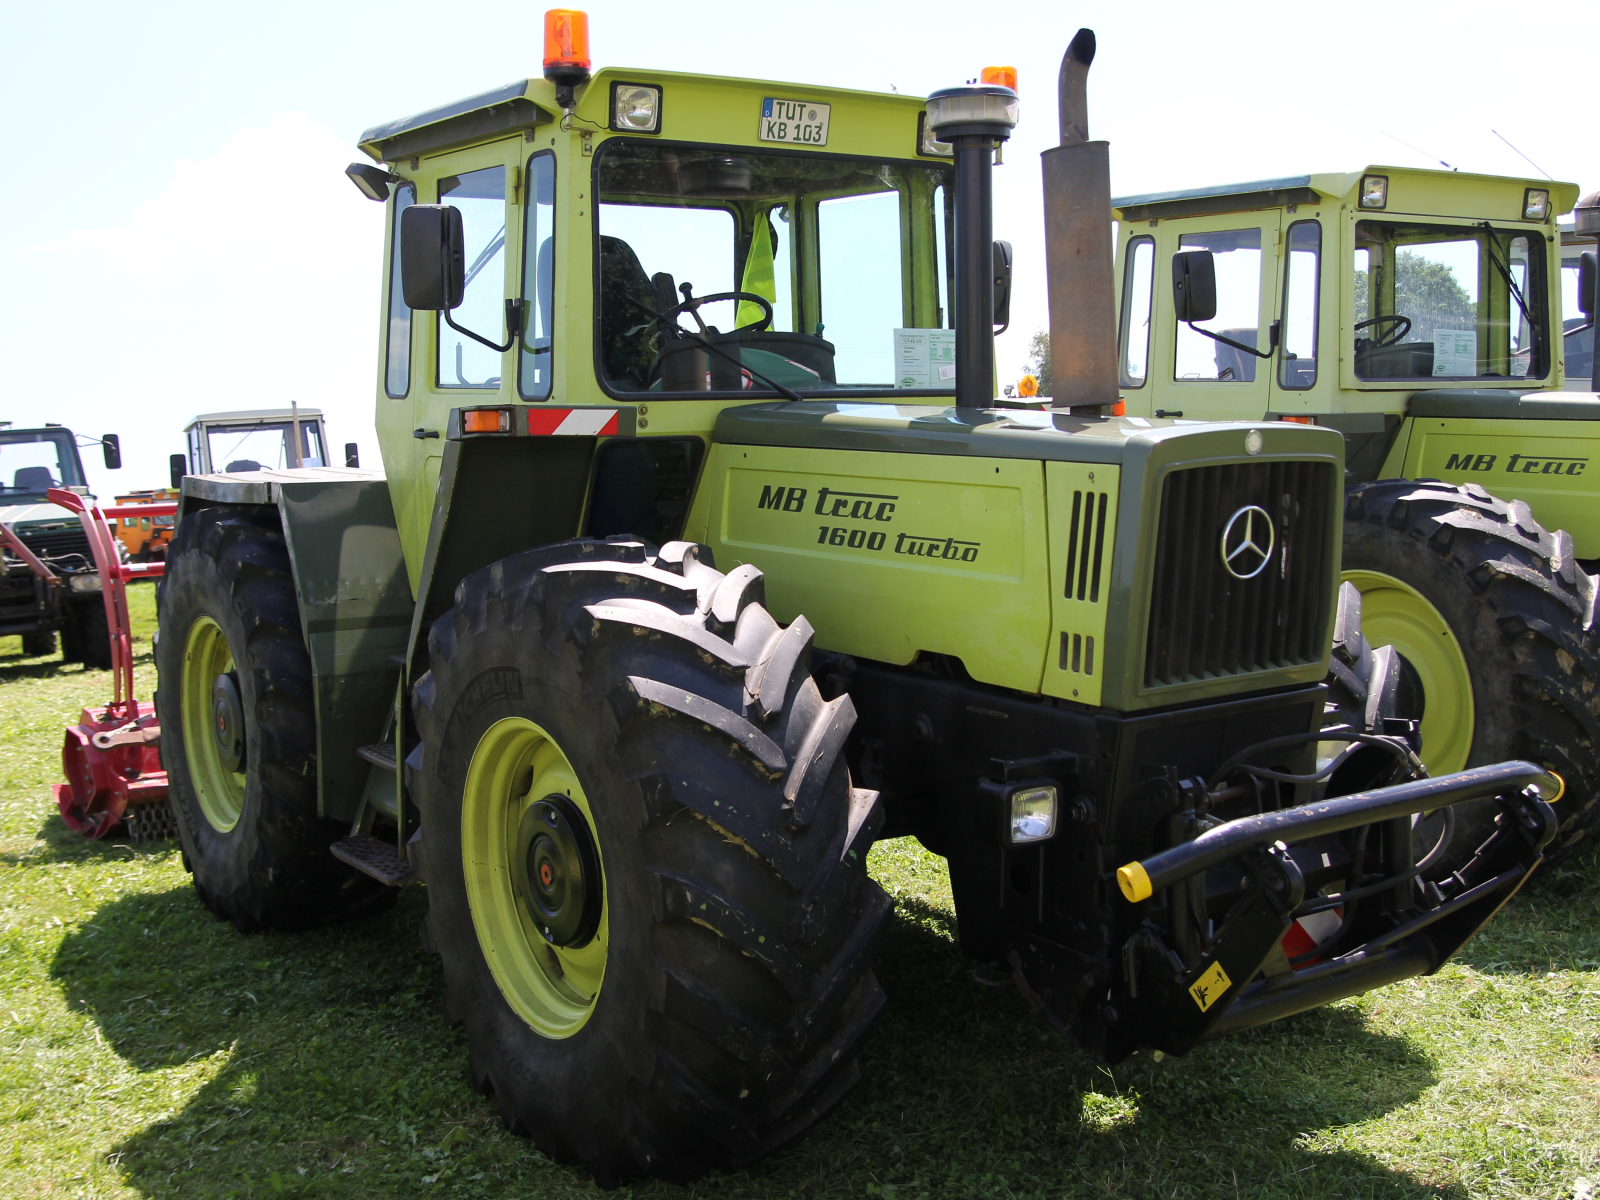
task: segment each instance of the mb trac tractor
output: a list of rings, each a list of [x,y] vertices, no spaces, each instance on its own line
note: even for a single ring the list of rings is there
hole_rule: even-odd
[[[1522,884],[1554,832],[1561,781],[1527,761],[1427,779],[1414,752],[1415,723],[1385,717],[1374,732],[1324,720],[1337,581],[1345,443],[1336,431],[1283,424],[1117,419],[1107,143],[1088,141],[1085,89],[1094,36],[1082,30],[1062,63],[1061,144],[1044,155],[1056,408],[1007,410],[994,404],[993,330],[1009,283],[991,231],[991,162],[1018,117],[1013,89],[980,83],[920,98],[642,69],[590,71],[583,13],[547,13],[545,75],[368,131],[351,179],[388,214],[376,416],[385,474],[325,467],[188,476],[160,604],[159,713],[184,857],[203,902],[242,929],[303,928],[382,909],[410,879],[426,884],[424,944],[442,956],[446,1018],[466,1026],[471,1081],[550,1156],[582,1162],[603,1185],[644,1173],[679,1179],[751,1161],[798,1138],[846,1095],[886,998],[872,971],[892,907],[865,867],[874,839],[912,835],[948,860],[964,951],[1008,973],[1049,1024],[1103,1059],[1167,1052],[1435,969]],[[1470,860],[1439,869],[1456,808],[1477,801],[1494,813]]]
[[[1126,412],[1148,418],[1243,419],[1312,424],[1338,432],[1346,441],[1341,610],[1329,681],[1346,708],[1373,719],[1421,719],[1421,758],[1435,774],[1514,757],[1545,763],[1569,783],[1562,826],[1546,862],[1565,857],[1600,816],[1600,677],[1593,572],[1600,548],[1600,393],[1570,391],[1563,359],[1593,336],[1594,254],[1569,253],[1565,272],[1558,215],[1573,209],[1579,190],[1572,184],[1371,165],[1360,171],[1119,198],[1112,203],[1119,226],[1120,319],[1118,370]],[[1459,822],[1447,860],[1470,858],[1491,813]],[[1600,194],[1577,204],[1579,232],[1600,224]],[[1563,288],[1582,310],[1563,325]]]
[[[24,655],[39,656],[55,653],[58,632],[64,659],[94,669],[108,669],[112,664],[100,580],[87,536],[76,518],[46,500],[50,488],[66,488],[87,496],[88,490],[75,433],[57,424],[19,430],[0,423],[0,578],[0,636],[21,635]],[[115,434],[88,443],[101,445],[107,470],[121,468],[120,444]]]
[[[294,405],[288,408],[229,411],[197,415],[184,429],[186,452],[169,456],[173,487],[178,489],[185,474],[200,475],[216,472],[229,473],[331,465],[327,434],[321,410]],[[354,444],[346,444],[346,466],[359,465],[349,460],[355,453]]]

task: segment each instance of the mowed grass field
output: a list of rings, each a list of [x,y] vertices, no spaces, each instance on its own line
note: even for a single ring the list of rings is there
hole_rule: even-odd
[[[957,948],[943,862],[905,841],[875,848],[873,873],[898,899],[900,919],[878,967],[891,1007],[863,1058],[863,1083],[811,1138],[754,1168],[682,1188],[647,1181],[628,1190],[648,1197],[1515,1197],[1600,1198],[1600,865],[1594,856],[1516,900],[1443,971],[1206,1047],[1183,1059],[1100,1067],[1047,1031],[1013,989],[981,986]],[[64,724],[109,694],[109,674],[23,657],[15,639],[0,639],[0,1197],[116,1197],[563,1197],[596,1194],[585,1172],[551,1163],[502,1128],[491,1103],[469,1090],[463,1038],[439,1019],[440,970],[416,940],[424,890],[409,888],[394,911],[365,923],[298,935],[240,935],[197,902],[174,843],[85,842],[64,828],[51,800]],[[152,691],[153,588],[133,589],[141,695]]]

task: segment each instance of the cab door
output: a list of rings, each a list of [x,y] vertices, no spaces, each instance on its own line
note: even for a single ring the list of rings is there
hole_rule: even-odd
[[[1147,384],[1136,391],[1123,387],[1129,414],[1181,416],[1190,418],[1260,420],[1269,409],[1275,357],[1258,357],[1204,335],[1200,330],[1210,331],[1270,355],[1272,325],[1277,306],[1280,216],[1277,211],[1196,217],[1162,222],[1155,227],[1154,304]],[[1210,250],[1215,268],[1217,295],[1216,318],[1191,325],[1176,321],[1171,291],[1172,259],[1177,252]],[[1136,278],[1136,256],[1126,253],[1123,289],[1150,285]]]
[[[410,321],[409,437],[403,435],[390,441],[409,461],[402,471],[389,470],[390,488],[415,587],[439,481],[449,411],[456,407],[512,401],[516,392],[516,348],[499,352],[452,328],[441,313],[417,312]],[[462,304],[450,313],[455,323],[499,345],[506,341],[504,299],[516,295],[520,256],[520,137],[423,159],[415,174],[416,202],[451,205],[461,211],[465,244],[466,284]]]

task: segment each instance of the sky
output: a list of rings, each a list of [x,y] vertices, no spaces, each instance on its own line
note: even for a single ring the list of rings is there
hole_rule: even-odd
[[[198,412],[299,403],[325,410],[332,445],[357,442],[365,465],[378,465],[373,414],[383,213],[342,176],[364,128],[540,72],[543,9],[488,0],[246,4],[118,3],[10,6],[0,100],[9,115],[0,227],[0,350],[10,374],[0,394],[0,422],[60,422],[84,434],[119,433],[126,467],[112,475],[91,446],[84,463],[99,495],[165,484],[167,455],[182,449],[182,426]],[[1031,333],[1046,324],[1038,153],[1056,141],[1054,86],[1061,55],[1080,24],[1095,29],[1100,48],[1089,79],[1091,136],[1110,139],[1114,195],[1390,164],[1553,178],[1600,188],[1581,60],[1541,45],[1590,44],[1593,11],[1574,0],[1555,0],[1526,15],[1484,0],[1397,0],[1371,7],[1250,3],[917,3],[761,5],[710,0],[666,9],[607,1],[588,6],[595,64],[661,68],[920,94],[976,77],[985,64],[1016,66],[1023,116],[996,175],[996,234],[1017,248],[1011,330],[996,345],[1002,382],[1021,374]]]

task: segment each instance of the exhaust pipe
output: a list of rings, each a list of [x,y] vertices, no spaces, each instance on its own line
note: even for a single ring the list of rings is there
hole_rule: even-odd
[[[931,94],[926,103],[927,125],[936,137],[953,145],[955,161],[955,257],[954,310],[956,337],[956,405],[966,407],[988,407],[994,402],[994,302],[995,298],[992,181],[993,155],[1000,144],[1007,140],[1017,120],[1017,93],[1006,87],[990,83],[942,89]]]
[[[1097,48],[1094,31],[1082,27],[1074,37],[1062,61],[1058,86],[1060,145],[1042,153],[1053,407],[1074,408],[1111,406],[1119,399],[1109,173],[1109,142],[1089,140],[1086,90],[1087,74]]]

